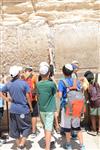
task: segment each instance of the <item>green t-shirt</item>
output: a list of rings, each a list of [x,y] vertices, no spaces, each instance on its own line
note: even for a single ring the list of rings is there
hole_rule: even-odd
[[[53,81],[45,80],[46,81],[43,80],[37,83],[37,93],[38,97],[39,109],[41,112],[54,112],[56,110],[56,106],[55,95],[57,89],[56,85]]]

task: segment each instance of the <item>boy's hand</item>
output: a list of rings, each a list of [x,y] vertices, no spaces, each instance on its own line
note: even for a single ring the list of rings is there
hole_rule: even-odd
[[[30,112],[32,113],[33,112],[33,108],[30,108]]]

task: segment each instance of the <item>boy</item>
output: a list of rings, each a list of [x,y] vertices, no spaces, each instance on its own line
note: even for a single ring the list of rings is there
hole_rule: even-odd
[[[47,66],[49,68],[49,79],[48,80],[55,82],[56,86],[57,86],[57,84],[54,78],[54,68],[52,64],[49,65],[47,62],[41,62],[39,66],[41,68],[42,66]],[[59,121],[58,121],[58,112],[60,112],[57,110],[57,107],[54,115],[54,127],[57,133],[60,133]],[[39,79],[39,81],[42,80],[42,78],[40,74],[38,79]],[[58,112],[57,111],[58,111]]]
[[[30,111],[33,111],[32,108],[30,101],[29,96],[30,89],[28,85],[25,81],[19,79],[20,74],[18,73],[20,72],[18,67],[16,66],[12,66],[9,71],[12,78],[12,80],[5,85],[2,89],[2,92],[0,94],[1,97],[8,102],[11,102],[10,108],[9,112],[10,110],[9,133],[9,134],[11,137],[16,139],[17,148],[20,150],[24,150],[25,148],[26,140],[29,135],[30,135],[31,131],[31,124]],[[9,92],[11,99],[11,101],[9,98],[4,96],[4,94],[5,92]]]
[[[39,117],[39,111],[37,102],[36,97],[36,89],[37,77],[34,73],[33,75],[33,71],[32,67],[27,67],[25,70],[25,80],[28,84],[30,88],[30,98],[33,110],[32,114],[31,112],[32,122],[32,137],[35,138],[37,136],[38,132],[36,131],[37,119],[38,115]]]
[[[51,132],[52,134],[53,127],[54,117],[54,113],[56,109],[55,95],[56,93],[57,88],[55,83],[53,81],[49,81],[49,67],[47,66],[41,66],[39,71],[42,78],[42,80],[41,81],[37,83],[37,94],[39,106],[40,113],[42,121],[44,126],[45,134],[45,141],[46,143],[45,150],[50,150]]]
[[[84,76],[86,77],[89,83],[88,94],[87,100],[89,100],[90,115],[89,113],[92,125],[92,131],[87,131],[87,133],[91,135],[96,136],[98,132],[98,135],[100,135],[100,87],[99,83],[96,82],[94,76],[93,72],[89,71],[88,71],[86,72],[85,72]],[[95,101],[92,101],[93,97]],[[97,124],[97,119],[98,121],[98,127]],[[97,95],[97,97],[94,96]],[[97,118],[98,116],[98,120]]]
[[[77,87],[77,91],[80,90],[80,85],[78,80],[76,83],[76,88],[74,85],[74,81],[72,77],[71,76],[73,72],[73,68],[71,64],[67,64],[63,66],[62,71],[64,76],[64,80],[68,86],[69,87],[66,87],[63,81],[63,79],[60,80],[58,86],[59,93],[59,97],[61,100],[61,105],[62,109],[61,114],[61,126],[66,133],[66,138],[67,142],[65,147],[67,148],[65,149],[72,150],[72,147],[70,142],[71,138],[71,131],[72,129],[78,132],[78,136],[80,144],[80,148],[81,150],[85,150],[85,148],[83,144],[83,139],[81,130],[80,125],[80,118],[75,114],[76,112],[74,110],[71,115],[69,110],[71,109],[70,106],[71,108],[67,95],[68,97],[68,92],[72,90],[72,88],[75,88],[74,91]],[[76,106],[73,102],[74,105],[71,106],[75,106],[76,108],[78,104],[78,102]],[[78,110],[80,107],[79,105],[79,107]],[[79,112],[76,113],[78,113],[79,115]],[[75,102],[77,102],[76,100]]]

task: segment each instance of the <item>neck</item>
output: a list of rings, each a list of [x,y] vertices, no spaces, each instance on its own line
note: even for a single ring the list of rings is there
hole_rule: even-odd
[[[43,77],[42,80],[48,80],[48,77]]]
[[[65,78],[70,78],[72,76],[65,76]]]
[[[19,79],[19,75],[15,76],[17,77],[12,78],[12,82],[18,79]]]

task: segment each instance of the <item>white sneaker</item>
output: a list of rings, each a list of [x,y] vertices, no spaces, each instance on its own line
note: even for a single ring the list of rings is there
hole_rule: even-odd
[[[87,133],[93,136],[96,136],[97,134],[97,132],[95,131],[87,131]]]
[[[6,143],[6,140],[0,139],[0,146],[1,146]]]

